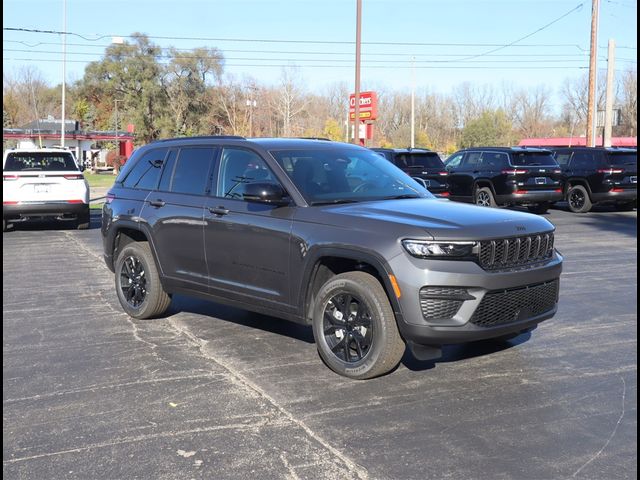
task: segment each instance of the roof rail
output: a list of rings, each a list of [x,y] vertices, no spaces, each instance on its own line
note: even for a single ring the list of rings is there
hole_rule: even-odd
[[[221,135],[217,136],[213,135],[211,136],[200,136],[180,137],[176,137],[164,139],[155,140],[154,142],[167,142],[177,140],[215,140],[219,139],[238,140],[246,140],[246,138],[242,136],[230,135]]]
[[[332,141],[331,139],[323,137],[296,137],[300,139],[315,140],[328,141]]]

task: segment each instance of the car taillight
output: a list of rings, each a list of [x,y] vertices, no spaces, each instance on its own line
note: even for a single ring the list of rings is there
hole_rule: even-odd
[[[68,200],[67,203],[72,204],[77,204],[84,203],[83,200]]]
[[[597,173],[608,174],[616,174],[623,173],[623,169],[615,169],[609,168],[611,169],[599,169],[598,168]]]
[[[529,192],[526,190],[517,190],[513,193],[518,194],[525,194]]]
[[[3,201],[3,205],[15,205],[19,203],[18,201]]]
[[[3,175],[3,180],[7,180],[9,181],[14,180],[18,180],[19,176],[17,175]]]
[[[115,195],[113,194],[107,194],[106,197],[106,203],[110,204],[115,198]]]
[[[555,174],[560,174],[562,171],[559,169],[557,169],[552,172]]]
[[[447,170],[442,172],[437,173],[441,176],[447,176],[448,174]]]
[[[450,195],[449,192],[442,192],[437,195],[439,195],[443,197],[448,197]]]
[[[514,169],[510,170],[506,169],[508,170],[502,170],[501,173],[504,174],[508,175],[525,174],[527,173],[527,170],[522,170]]]
[[[624,189],[620,188],[614,188],[610,190],[610,192],[615,193],[619,193],[624,192]]]
[[[79,174],[77,175],[64,175],[64,178],[68,180],[80,180],[84,179],[83,175]]]

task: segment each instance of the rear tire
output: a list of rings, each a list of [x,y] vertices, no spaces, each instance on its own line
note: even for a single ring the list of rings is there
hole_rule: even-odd
[[[592,207],[592,203],[587,190],[584,186],[580,185],[574,185],[569,188],[567,194],[567,200],[569,208],[573,213],[586,213],[590,211]]]
[[[171,299],[163,289],[151,250],[147,242],[134,242],[126,245],[118,254],[115,266],[115,283],[117,296],[125,312],[133,318],[144,319],[160,316],[166,311],[169,306]]]
[[[538,214],[542,214],[547,213],[548,210],[550,206],[550,202],[543,202],[541,203],[527,206],[527,208],[531,213]]]
[[[315,298],[313,309],[313,332],[319,354],[329,368],[341,375],[354,379],[367,379],[382,375],[394,369],[399,363],[405,351],[405,345],[399,333],[393,311],[386,293],[376,278],[366,272],[349,272],[333,276],[321,287]]]
[[[488,207],[497,207],[497,204],[490,188],[486,187],[477,188],[474,195],[474,202],[476,205]]]

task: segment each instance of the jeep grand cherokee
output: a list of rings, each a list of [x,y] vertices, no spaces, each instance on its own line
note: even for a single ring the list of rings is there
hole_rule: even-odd
[[[483,208],[437,199],[382,156],[359,146],[324,141],[293,139],[245,139],[238,137],[199,137],[158,141],[138,149],[120,172],[103,208],[102,231],[106,264],[115,272],[115,288],[122,307],[131,317],[143,319],[164,314],[174,293],[193,295],[312,326],[319,353],[329,367],[348,378],[367,379],[388,372],[398,364],[407,345],[418,359],[438,358],[442,345],[514,336],[553,316],[557,307],[562,258],[554,249],[554,226],[545,219],[528,213]]]

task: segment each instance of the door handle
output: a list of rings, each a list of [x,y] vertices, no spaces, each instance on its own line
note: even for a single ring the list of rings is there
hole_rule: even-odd
[[[166,202],[160,199],[156,199],[158,200],[148,202],[151,204],[149,205],[151,205],[158,208],[165,206]]]
[[[220,207],[209,207],[208,209],[211,213],[215,215],[222,216],[229,214],[229,210],[222,206],[218,206]]]

